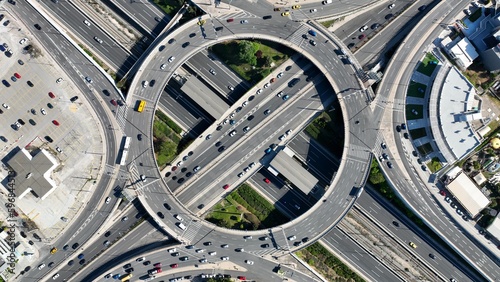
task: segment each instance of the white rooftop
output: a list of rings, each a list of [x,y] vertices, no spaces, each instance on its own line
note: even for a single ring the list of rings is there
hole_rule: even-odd
[[[499,213],[490,226],[486,229],[488,232],[489,233],[498,240],[500,240],[500,213]]]
[[[461,74],[454,66],[448,73],[443,84],[438,109],[438,114],[441,124],[441,128],[445,141],[450,149],[457,159],[460,159],[474,149],[480,143],[479,138],[470,126],[465,116],[473,113],[477,111],[478,101],[474,99],[476,93],[474,87]]]
[[[464,38],[455,45],[449,50],[456,56],[456,58],[460,60],[465,68],[467,68],[472,64],[473,60],[477,58],[479,55],[476,51],[474,47],[467,38]]]
[[[452,181],[448,184],[447,188],[453,195],[456,199],[473,218],[483,209],[488,206],[490,202],[488,198],[484,195],[474,183],[466,174],[462,173]]]

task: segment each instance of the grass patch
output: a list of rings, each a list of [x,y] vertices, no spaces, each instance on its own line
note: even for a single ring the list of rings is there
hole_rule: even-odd
[[[484,89],[488,89],[495,82],[497,75],[486,70],[482,62],[476,61],[466,69],[463,74],[476,88],[481,87]]]
[[[180,8],[184,5],[185,1],[183,0],[153,0],[154,3],[167,14],[171,17],[175,16],[175,15]],[[198,10],[195,5],[190,5],[187,9],[187,11],[182,17],[180,20],[180,25],[196,17],[203,15],[203,12]]]
[[[413,140],[427,136],[426,130],[425,127],[424,128],[420,128],[409,130],[409,132]]]
[[[327,28],[331,27],[334,23],[338,21],[338,19],[332,19],[334,20],[321,21],[320,24]]]
[[[256,64],[252,65],[245,61],[242,61],[240,54],[240,42],[249,40],[234,40],[215,45],[209,48],[213,52],[227,65],[234,71],[247,81],[256,83],[269,75],[272,71],[278,67],[291,56],[295,53],[295,51],[277,43],[269,41],[260,41],[258,40],[250,41],[254,50],[258,50],[253,54],[249,54],[249,56],[254,57]],[[271,66],[268,64],[270,61],[274,64]]]
[[[474,22],[480,18],[482,14],[482,8],[480,8],[482,7],[478,8],[475,12],[470,15],[468,19],[469,19],[470,22]]]
[[[230,193],[224,200],[217,204],[211,213],[207,216],[207,220],[221,227],[244,230],[253,230],[264,229],[280,225],[290,221],[282,214],[270,203],[254,190],[246,184],[242,184],[239,188]]]
[[[316,242],[302,250],[296,252],[296,254],[313,267],[323,276],[329,281],[352,281],[361,282],[365,281],[360,276],[341,261],[320,244]]]
[[[423,105],[409,104],[408,104],[404,107],[406,107],[406,116],[407,120],[411,120],[422,119],[423,117]]]
[[[306,127],[305,132],[324,146],[330,151],[336,155],[341,156],[342,154],[344,138],[344,128],[342,114],[339,107],[335,106],[336,110],[324,112],[319,116],[311,123]],[[333,104],[338,106],[338,101]]]
[[[153,144],[155,153],[157,160],[157,165],[162,169],[173,160],[177,156],[179,152],[183,151],[192,141],[189,136],[182,137],[176,131],[178,130],[179,126],[169,119],[165,115],[160,115],[158,110],[155,115],[155,119],[153,125]],[[168,120],[164,120],[165,116]]]
[[[435,157],[433,158],[432,158],[431,162],[427,164],[428,167],[431,172],[434,173],[438,171],[442,168],[442,165],[439,159],[440,158]]]
[[[410,96],[419,98],[423,98],[425,97],[425,93],[427,86],[427,85],[420,83],[411,81],[408,87],[407,95]]]
[[[417,69],[417,71],[428,76],[431,76],[436,67],[438,62],[437,58],[432,55],[431,53],[427,53],[425,57],[421,63],[419,65]],[[434,62],[436,63],[431,63]]]
[[[418,152],[423,156],[427,156],[428,154],[433,152],[432,145],[431,147],[430,143],[426,143],[422,145],[417,147]]]

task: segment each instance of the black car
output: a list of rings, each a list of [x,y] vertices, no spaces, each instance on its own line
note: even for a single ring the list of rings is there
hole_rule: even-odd
[[[171,254],[172,256],[176,257],[180,255],[180,253],[179,252],[175,252]]]
[[[218,150],[218,152],[223,152],[224,151],[226,147],[225,146],[221,146]]]
[[[177,41],[173,38],[169,40],[168,43],[168,44],[172,44],[176,42]]]
[[[181,178],[177,180],[178,185],[179,184],[184,183],[182,182],[186,179],[183,178]]]
[[[163,213],[161,212],[157,212],[157,214],[160,218],[164,219],[165,217]]]
[[[21,230],[20,235],[24,238],[26,238],[28,236],[22,231]]]
[[[79,246],[79,244],[78,243],[74,243],[72,246],[73,249],[77,249]]]
[[[431,259],[435,259],[435,255],[431,253],[430,252],[429,256]]]
[[[74,264],[74,260],[70,260],[68,263],[69,267],[70,266]]]
[[[33,237],[38,240],[41,240],[41,238],[38,234],[34,233],[33,232]]]
[[[34,87],[34,84],[30,81],[28,79],[27,83],[30,87]]]
[[[78,96],[75,96],[70,99],[71,102],[76,102],[74,101],[78,100]]]
[[[104,235],[105,237],[109,237],[111,235],[111,231],[107,231]]]
[[[53,109],[54,108],[52,104],[51,103],[47,103],[47,107],[51,109]]]
[[[196,247],[193,245],[188,245],[187,244],[186,249],[193,249]]]
[[[188,36],[191,38],[195,37],[196,35],[196,33],[192,33]]]
[[[211,246],[212,244],[212,242],[210,241],[208,241],[203,244],[206,246]]]
[[[126,269],[131,267],[131,265],[132,264],[128,263],[124,265],[123,268]]]
[[[263,16],[264,21],[265,20],[273,18],[272,17],[272,15],[266,15],[268,16]]]
[[[49,268],[52,268],[54,266],[54,262],[50,262],[48,265]]]
[[[29,123],[34,126],[36,125],[36,123],[33,119],[29,119]]]
[[[200,204],[198,207],[198,209],[202,209],[206,206],[204,204]]]
[[[125,272],[130,273],[132,273],[134,270],[134,268],[129,268],[125,270]]]
[[[18,61],[19,66],[20,65],[24,65],[24,63],[20,58]]]
[[[186,175],[186,177],[189,177],[193,174],[191,172],[187,172]]]
[[[186,42],[182,44],[182,47],[185,48],[189,46],[190,44],[190,42]]]
[[[34,245],[34,242],[30,240],[27,242],[31,245]]]
[[[182,256],[184,257],[180,257],[179,260],[182,261],[188,261],[189,259],[189,257],[187,256]]]
[[[308,237],[304,237],[302,240],[302,242],[306,243],[307,241],[308,243],[309,238]]]
[[[171,206],[167,203],[162,204],[164,205],[164,206],[167,210],[171,210]]]
[[[399,223],[396,221],[394,221],[392,222],[394,226],[399,227]]]
[[[185,168],[184,166],[181,170],[182,173],[186,172],[187,170],[186,166]]]
[[[388,20],[392,18],[393,16],[393,14],[387,14],[385,17],[386,20]]]
[[[192,279],[192,275],[186,275],[188,276],[184,276],[184,280],[185,279],[189,280]]]
[[[41,30],[42,29],[40,25],[39,24],[35,24],[34,26],[37,30]]]
[[[70,245],[65,245],[63,248],[64,251],[68,250],[69,246]]]
[[[140,142],[142,139],[142,134],[138,134],[137,137]]]
[[[222,143],[223,142],[219,141],[214,145],[217,147],[219,147]]]
[[[8,20],[3,23],[4,26],[8,26],[10,24],[10,20]]]
[[[7,87],[10,87],[11,85],[8,81],[4,79],[3,81],[2,79],[2,83]]]
[[[224,126],[220,125],[215,129],[218,131],[220,131],[223,127]]]
[[[174,180],[177,180],[177,176],[173,176],[172,179],[172,180],[176,181]]]
[[[149,86],[152,87],[155,85],[156,81],[154,79],[150,81]]]
[[[16,120],[22,125],[25,125],[25,122],[21,119]]]
[[[103,91],[102,89],[103,94],[107,96],[110,96],[110,92],[108,90],[104,89]]]
[[[215,29],[216,31],[220,31],[224,29],[223,28],[221,25],[220,27],[216,27]]]
[[[80,260],[79,264],[81,265],[85,264],[85,259],[81,259],[83,260]]]
[[[4,142],[8,142],[8,141],[4,136],[0,136],[0,140],[2,140]]]
[[[144,265],[146,266],[151,264],[151,262],[149,261],[144,261],[143,264]]]
[[[405,139],[409,139],[409,134],[405,132],[404,135],[403,135]]]
[[[268,248],[269,246],[269,244],[262,244],[261,247],[264,248]]]

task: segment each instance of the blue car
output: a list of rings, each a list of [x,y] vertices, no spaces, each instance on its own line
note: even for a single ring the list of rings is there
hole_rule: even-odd
[[[316,36],[318,34],[313,30],[309,30],[308,33],[313,36]]]
[[[285,101],[289,99],[289,96],[287,95],[285,95],[281,98]]]
[[[273,150],[271,148],[267,148],[265,151],[266,154],[268,154]]]
[[[84,258],[84,254],[79,254],[78,256],[78,260],[79,258],[80,260]]]
[[[120,274],[115,274],[114,276],[113,274],[113,279],[115,279],[115,280],[120,278]]]

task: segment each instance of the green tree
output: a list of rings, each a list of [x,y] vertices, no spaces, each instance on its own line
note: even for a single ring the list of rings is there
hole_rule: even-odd
[[[378,172],[376,173],[371,173],[369,177],[369,179],[372,184],[379,184],[385,181],[385,179],[382,173]]]
[[[474,169],[477,170],[481,169],[481,165],[478,161],[474,161],[473,164]]]
[[[254,44],[250,41],[245,40],[241,40],[238,44],[238,58],[241,63],[247,63],[253,66],[255,66],[257,62],[257,58],[255,56],[256,51],[254,47]]]
[[[265,65],[267,67],[271,67],[271,66],[273,62],[272,58],[269,56],[265,56],[264,60],[265,60],[264,66]]]

